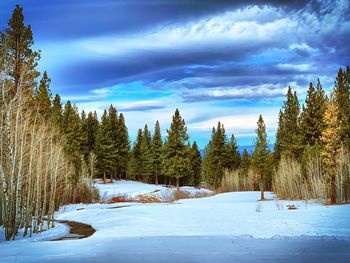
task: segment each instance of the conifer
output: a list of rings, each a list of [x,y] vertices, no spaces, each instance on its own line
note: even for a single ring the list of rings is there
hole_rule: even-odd
[[[230,140],[227,144],[227,161],[226,168],[231,170],[236,169],[239,167],[241,160],[241,156],[239,152],[238,145],[235,137],[234,134],[232,134]]]
[[[341,128],[338,121],[339,111],[338,106],[335,100],[334,95],[334,90],[332,89],[330,98],[326,104],[326,110],[324,116],[324,121],[326,125],[324,130],[323,130],[320,138],[323,146],[321,153],[328,177],[330,186],[330,195],[332,203],[336,203],[337,192],[336,191],[337,187],[336,182],[336,178],[338,158],[338,154],[340,150],[341,146]]]
[[[34,95],[34,97],[35,103],[38,109],[38,113],[45,119],[49,117],[51,106],[51,97],[52,95],[49,86],[51,81],[48,77],[47,72],[45,71],[41,80],[40,81],[39,87],[35,90]]]
[[[171,126],[167,131],[168,134],[166,143],[164,149],[163,166],[165,175],[171,178],[176,178],[176,184],[178,190],[179,188],[179,180],[184,176],[189,173],[190,167],[190,162],[187,154],[188,152],[187,144],[189,137],[187,133],[187,128],[185,124],[185,120],[182,118],[178,109],[177,108],[173,116]]]
[[[194,187],[198,187],[200,185],[201,179],[201,170],[202,172],[201,166],[202,160],[197,143],[194,141],[191,148],[191,156],[190,154],[191,160],[190,158],[191,166],[191,175],[192,173],[191,183]]]
[[[302,137],[300,127],[300,107],[296,93],[295,91],[293,94],[291,87],[288,87],[288,89],[286,97],[286,101],[284,101],[282,109],[279,114],[279,120],[278,127],[276,135],[275,152],[275,158],[277,162],[280,158],[282,153],[283,154],[296,159],[299,158],[302,150]]]
[[[141,174],[142,176],[142,180],[145,182],[150,182],[151,177],[153,172],[153,164],[152,147],[151,143],[152,143],[151,133],[150,132],[147,125],[145,125],[144,128],[142,135],[141,148],[141,156],[142,170]]]
[[[341,127],[341,140],[343,141],[345,148],[350,149],[350,68],[348,65],[345,71],[339,69],[335,84],[335,102],[337,103],[339,124]]]
[[[157,120],[155,125],[153,138],[152,139],[152,143],[153,163],[153,167],[155,182],[158,186],[158,181],[161,169],[161,153],[163,145],[161,134],[159,121]]]
[[[19,89],[23,89],[25,94],[29,99],[32,94],[33,88],[36,84],[35,80],[40,74],[36,69],[36,67],[40,58],[40,53],[32,49],[34,43],[32,31],[30,25],[25,25],[24,22],[23,8],[18,5],[16,5],[11,18],[8,23],[8,27],[0,36],[0,40],[4,48],[8,62],[11,80],[10,81],[11,88],[7,98],[11,99]]]
[[[118,150],[119,164],[117,172],[119,174],[120,180],[123,173],[126,177],[127,168],[127,164],[130,150],[130,144],[128,130],[125,123],[125,119],[123,115],[124,114],[120,114],[118,120],[117,130],[118,144]]]
[[[113,157],[112,153],[113,149],[113,141],[109,126],[110,126],[107,111],[105,109],[101,119],[101,124],[99,127],[96,138],[96,153],[98,161],[97,163],[97,167],[102,175],[105,183],[107,174],[112,174],[112,167]]]
[[[58,126],[60,128],[62,128],[62,108],[61,99],[59,95],[60,94],[56,94],[53,100],[52,105],[50,112],[50,116],[54,124]]]
[[[255,145],[255,149],[253,153],[252,159],[252,163],[253,167],[258,174],[260,179],[260,183],[259,183],[261,194],[261,200],[264,200],[264,190],[271,180],[270,176],[271,174],[271,164],[270,166],[271,160],[270,151],[269,151],[266,131],[266,127],[263,119],[260,114],[257,124]]]
[[[320,143],[320,137],[323,130],[325,126],[324,119],[324,115],[326,102],[327,98],[319,79],[318,79],[318,83],[315,89],[311,82],[310,85],[305,102],[305,106],[303,106],[301,121],[301,127],[303,139],[303,145],[306,146],[306,145],[313,146]]]

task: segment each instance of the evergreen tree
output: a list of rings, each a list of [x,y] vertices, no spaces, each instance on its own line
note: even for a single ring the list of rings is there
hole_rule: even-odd
[[[153,171],[152,144],[151,146],[152,142],[151,134],[149,130],[147,125],[145,125],[144,128],[142,135],[141,148],[141,161],[142,167],[141,171],[142,179],[145,182],[150,182],[150,181]]]
[[[126,126],[125,121],[123,114],[120,114],[118,120],[117,132],[118,142],[118,153],[119,161],[118,172],[120,177],[123,173],[126,177],[127,166],[130,149],[130,144],[128,130]]]
[[[81,114],[81,127],[82,125],[81,136],[82,140],[81,141],[81,145],[80,150],[82,154],[86,161],[90,152],[89,150],[88,139],[88,134],[87,119],[85,111],[83,110]]]
[[[108,122],[107,129],[110,136],[111,141],[110,150],[111,148],[110,155],[111,169],[112,171],[111,176],[115,177],[119,169],[120,164],[119,147],[118,128],[118,114],[116,108],[112,105],[110,105],[108,112]]]
[[[292,93],[291,87],[289,87],[286,97],[286,101],[284,101],[282,109],[279,114],[279,120],[277,132],[276,136],[275,151],[275,158],[277,162],[280,158],[282,153],[283,154],[293,158],[299,158],[302,150],[302,138],[299,121],[300,119],[300,107],[296,93],[296,92]]]
[[[82,136],[82,126],[77,107],[75,105],[71,105],[70,101],[67,101],[63,113],[63,130],[65,137],[66,141],[65,146],[65,151],[69,159],[73,164],[76,172],[74,180],[77,180],[77,176],[78,176],[81,165],[81,147],[83,139]]]
[[[51,94],[49,86],[51,81],[48,77],[47,72],[45,71],[41,80],[38,88],[35,90],[34,94],[34,98],[37,108],[38,106],[38,114],[46,119],[49,117],[51,106]]]
[[[96,111],[94,112],[95,113],[89,112],[86,120],[86,124],[87,142],[87,152],[89,152],[89,153],[95,150],[96,144],[96,138],[99,126],[99,123]]]
[[[8,27],[0,36],[0,41],[9,62],[8,65],[10,66],[9,71],[11,79],[9,84],[11,88],[7,98],[11,99],[19,89],[23,90],[29,99],[32,94],[32,90],[35,85],[35,80],[40,74],[36,69],[37,63],[40,58],[40,55],[38,51],[33,51],[32,49],[34,42],[31,27],[30,25],[25,26],[24,22],[23,9],[18,5],[16,5],[11,18],[8,23]]]
[[[142,167],[141,144],[143,140],[142,137],[142,131],[143,130],[139,129],[137,135],[136,140],[134,143],[131,157],[130,162],[130,174],[132,174],[134,180],[138,180],[141,179]]]
[[[97,163],[97,167],[99,171],[103,176],[104,182],[106,182],[106,176],[108,173],[112,173],[113,151],[113,142],[112,135],[110,131],[110,124],[107,112],[105,109],[101,119],[101,124],[99,127],[96,138],[96,153],[98,161]]]
[[[234,134],[232,134],[230,140],[227,144],[227,161],[226,168],[231,169],[229,170],[236,169],[239,167],[241,161],[241,157],[239,151],[237,142],[235,138]]]
[[[179,179],[185,175],[189,173],[191,167],[189,159],[187,155],[188,150],[187,146],[187,142],[189,138],[187,132],[187,128],[184,119],[182,118],[178,109],[177,108],[173,116],[171,126],[167,131],[168,134],[167,139],[165,146],[163,162],[164,172],[166,176],[172,177],[176,179],[176,184],[178,190],[179,188]]]
[[[248,152],[246,148],[245,148],[242,154],[242,156],[240,166],[241,175],[245,177],[248,176],[248,172],[251,164],[251,157]]]
[[[330,194],[332,203],[336,203],[337,191],[336,179],[338,156],[341,146],[341,128],[338,120],[339,112],[337,103],[335,101],[334,94],[334,90],[332,90],[330,98],[326,105],[326,109],[324,117],[324,121],[326,125],[325,129],[322,131],[321,140],[323,147],[321,154],[328,175],[330,187]]]
[[[50,115],[52,120],[54,124],[61,128],[62,126],[62,107],[60,95],[56,94],[52,103],[52,106],[50,111]]]
[[[271,160],[270,151],[269,151],[265,124],[263,119],[260,114],[257,124],[258,127],[256,131],[257,136],[255,143],[255,149],[253,153],[252,160],[252,164],[255,170],[258,174],[260,178],[260,182],[261,200],[264,200],[264,190],[271,180],[270,176],[271,172],[271,163],[270,165]]]
[[[159,122],[157,121],[155,125],[153,139],[152,137],[152,142],[153,162],[153,168],[155,180],[155,182],[158,186],[158,180],[160,173],[159,173],[161,170],[161,153],[163,145],[160,128]]]
[[[224,175],[225,168],[228,168],[228,156],[225,130],[223,125],[219,122],[216,130],[213,126],[212,132],[211,139],[206,147],[205,152],[205,158],[203,164],[203,168],[204,178],[206,182],[210,185],[215,187],[215,188],[219,186]]]
[[[201,179],[201,166],[202,160],[197,143],[194,141],[191,148],[190,163],[191,161],[191,170],[192,178],[191,183],[194,187],[198,187],[200,185]]]
[[[327,98],[321,84],[319,80],[315,90],[315,88],[311,82],[307,95],[305,103],[305,108],[303,105],[303,109],[301,123],[301,127],[303,138],[303,145],[308,145],[313,146],[320,143],[320,137],[323,130],[325,126],[324,119],[324,115],[326,102]]]
[[[338,119],[340,120],[341,132],[341,140],[343,141],[344,145],[347,149],[350,149],[350,68],[348,65],[345,71],[339,69],[335,84],[335,100],[337,104],[338,112]]]
[[[276,133],[276,138],[274,146],[274,158],[276,163],[278,163],[281,157],[283,142],[284,138],[284,134],[283,134],[285,130],[284,124],[284,113],[281,109],[279,112],[278,121],[278,125]]]

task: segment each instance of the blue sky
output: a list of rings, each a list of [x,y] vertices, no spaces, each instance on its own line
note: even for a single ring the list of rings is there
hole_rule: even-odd
[[[258,115],[262,114],[266,123],[270,142],[274,141],[278,113],[288,86],[296,90],[302,104],[310,81],[316,82],[318,77],[327,91],[333,86],[337,70],[349,64],[350,20],[349,0],[327,1],[231,1],[159,0],[155,1],[81,0],[20,0],[16,1],[2,0],[0,4],[0,26],[4,28],[16,3],[23,5],[26,22],[32,25],[37,48],[43,52],[39,70],[46,69],[52,80],[50,90],[61,95],[63,99],[75,102],[81,110],[96,110],[99,114],[111,103],[125,115],[131,139],[135,137],[137,130],[147,123],[151,128],[159,119],[164,136],[170,124],[172,115],[177,107],[185,119],[191,139],[197,141],[202,149],[209,140],[212,128],[220,119],[224,124],[228,135],[234,132],[240,145],[252,145]]]

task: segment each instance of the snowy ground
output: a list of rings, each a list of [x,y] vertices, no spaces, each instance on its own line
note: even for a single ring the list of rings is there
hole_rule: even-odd
[[[115,181],[112,183],[103,184],[99,179],[95,185],[99,190],[102,201],[107,202],[111,201],[112,197],[124,197],[131,200],[138,201],[146,196],[147,197],[152,197],[162,202],[170,202],[175,200],[175,196],[176,188],[170,188],[160,185],[148,184],[139,182],[131,181]],[[189,197],[193,198],[202,195],[212,195],[215,193],[213,191],[203,188],[197,188],[185,186],[180,187],[180,191],[186,193]]]
[[[274,200],[258,202],[259,192],[234,192],[197,199],[185,199],[170,203],[125,203],[78,205],[72,205],[61,208],[56,218],[76,221],[92,225],[97,231],[92,237],[80,240],[32,242],[34,240],[25,240],[0,243],[0,262],[77,262],[82,260],[100,262],[231,262],[237,260],[244,262],[296,262],[306,258],[308,262],[327,262],[331,260],[335,262],[350,262],[350,205],[334,206],[326,206],[314,203],[279,201]],[[123,193],[132,196],[153,192],[160,186],[147,185],[131,182],[121,182],[115,184],[98,186],[101,192],[109,192],[105,196]],[[294,210],[287,210],[287,204],[294,204],[298,209]],[[57,235],[58,230],[51,230],[45,234],[45,238],[50,235],[50,231]],[[268,193],[267,198],[273,198],[272,194]]]

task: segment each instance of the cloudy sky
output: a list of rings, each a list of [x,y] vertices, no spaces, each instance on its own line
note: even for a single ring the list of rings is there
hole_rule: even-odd
[[[86,111],[95,110],[100,114],[111,102],[125,115],[131,138],[135,137],[136,131],[146,123],[153,128],[156,119],[160,121],[163,134],[170,123],[173,112],[178,107],[187,124],[190,137],[204,147],[210,137],[211,129],[221,119],[229,134],[233,132],[241,145],[252,145],[258,115],[262,114],[266,122],[270,142],[274,141],[278,112],[289,84],[296,91],[303,103],[309,81],[316,82],[319,77],[327,91],[333,86],[337,70],[350,62],[349,44],[350,40],[350,9],[348,0],[325,1],[252,1],[246,1],[200,0],[127,0],[54,0],[0,0],[0,28],[4,29],[16,2],[23,6],[26,22],[32,25],[37,48],[43,51],[39,70],[46,69],[52,80],[51,88],[54,93],[58,92],[64,100],[70,100]]]

